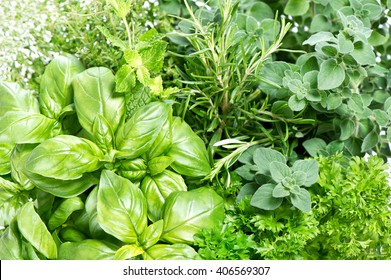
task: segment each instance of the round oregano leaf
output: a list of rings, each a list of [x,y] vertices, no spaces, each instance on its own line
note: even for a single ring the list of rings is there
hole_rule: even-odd
[[[311,208],[311,198],[310,194],[306,189],[302,188],[301,188],[299,193],[297,194],[291,194],[290,198],[293,205],[294,206],[300,210],[304,212],[310,212]]]
[[[342,65],[337,63],[336,59],[331,58],[321,63],[323,64],[320,65],[320,70],[318,74],[318,89],[321,90],[329,90],[337,87],[341,85],[343,82],[345,78],[345,71]]]
[[[280,206],[283,200],[283,198],[277,198],[273,197],[273,193],[275,186],[274,184],[265,184],[260,187],[254,194],[250,202],[251,205],[258,208],[266,210],[274,210]]]

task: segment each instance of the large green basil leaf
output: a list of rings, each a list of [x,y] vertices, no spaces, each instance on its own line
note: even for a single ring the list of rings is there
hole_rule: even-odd
[[[0,237],[0,260],[19,260],[23,259],[22,252],[22,246],[21,241],[17,227],[16,219],[15,221],[14,219],[10,226],[6,228]]]
[[[95,119],[93,124],[92,131],[95,142],[101,150],[105,153],[107,153],[113,149],[113,139],[114,137],[113,132],[111,126],[102,114],[98,114]]]
[[[66,53],[65,55],[61,55],[55,58],[46,66],[45,71],[41,78],[39,100],[41,112],[49,118],[58,119],[64,108],[73,102],[73,94],[72,81],[75,75],[81,72],[85,69],[82,63],[75,57]]]
[[[48,118],[41,114],[37,113],[33,113],[18,111],[11,111],[0,117],[0,142],[5,143],[39,143],[54,136],[58,134],[61,128],[59,123],[56,122],[56,120]]]
[[[211,170],[207,151],[204,143],[201,138],[194,133],[189,125],[183,121],[179,117],[175,117],[172,126],[172,144],[166,155],[174,159],[174,162],[170,165],[175,171],[183,175],[198,177],[207,176]]]
[[[136,243],[140,234],[142,233],[147,226],[147,206],[145,198],[141,190],[129,180],[117,175],[113,172],[108,170],[103,170],[99,185],[97,206],[98,220],[101,227],[108,233],[114,236],[120,240],[127,243]]]
[[[125,111],[125,100],[123,95],[117,94],[115,92],[115,79],[113,74],[110,69],[102,67],[95,67],[86,70],[76,76],[73,81],[74,93],[74,100],[79,121],[81,125],[88,133],[93,134],[93,125],[98,114],[102,115],[112,127],[112,131],[115,132],[123,118]]]
[[[29,198],[27,194],[24,192],[17,193],[15,194],[11,194],[7,192],[0,186],[0,226],[6,226],[10,224],[13,218],[17,216],[21,208],[22,208],[24,204],[28,202]]]
[[[179,175],[169,170],[165,170],[165,171],[157,175],[153,176],[149,176],[145,177],[141,184],[141,189],[145,196],[147,201],[148,211],[148,217],[151,221],[155,222],[160,219],[163,211],[163,207],[166,199],[172,192],[177,191],[186,191],[187,187],[185,183],[183,178]]]
[[[11,168],[10,157],[11,156],[14,145],[15,144],[11,144],[1,143],[0,146],[0,175],[5,175],[10,173],[11,172]]]
[[[36,144],[17,144],[13,150],[10,161],[11,165],[11,175],[14,181],[18,182],[25,190],[30,190],[34,188],[34,186],[30,179],[23,173],[24,166],[27,159],[31,152],[36,146]]]
[[[70,215],[74,212],[78,210],[82,210],[84,208],[84,204],[80,197],[73,197],[71,198],[65,199],[57,208],[51,216],[48,222],[48,227],[51,231],[52,230],[60,226],[67,221]]]
[[[73,180],[63,180],[45,177],[41,175],[30,172],[24,170],[26,175],[34,184],[38,188],[55,196],[66,198],[74,197],[79,195],[91,187],[99,182],[98,178],[92,173],[84,173],[80,178]]]
[[[117,249],[114,245],[97,240],[87,239],[79,242],[66,242],[62,244],[59,248],[59,259],[62,260],[113,260],[115,253]]]
[[[172,118],[171,114],[170,114],[156,138],[150,149],[147,150],[146,155],[147,159],[150,160],[154,158],[165,154],[169,149],[171,145],[172,141]]]
[[[181,191],[172,193],[166,200],[163,214],[164,226],[164,230],[161,239],[168,242],[175,243],[194,243],[193,235],[195,234],[203,229],[217,229],[221,227],[224,216],[224,201],[213,189],[202,187],[186,192]]]
[[[70,135],[60,135],[45,141],[38,145],[31,153],[25,163],[25,168],[28,172],[37,174],[46,177],[62,180],[73,180],[81,178],[84,173],[91,172],[99,169],[102,165],[101,159],[103,158],[103,154],[96,144],[86,139]]]
[[[171,245],[163,244],[158,244],[149,248],[143,255],[143,260],[201,260],[201,257],[197,253],[191,246],[184,244],[175,244]]]
[[[174,160],[170,157],[166,156],[159,156],[149,160],[148,165],[148,170],[150,175],[153,176],[159,174],[165,170],[166,170],[166,168],[170,166]]]
[[[28,242],[48,259],[57,259],[57,247],[51,235],[47,229],[45,225],[38,214],[34,211],[34,204],[32,201],[25,204],[21,209],[17,217],[18,225],[19,229],[21,233]]]
[[[55,196],[45,191],[41,190],[37,187],[34,191],[35,195],[35,204],[37,211],[41,218],[45,223],[46,224],[52,214],[53,207],[55,200]]]
[[[122,126],[118,130],[116,137],[116,147],[121,153],[117,156],[131,159],[136,158],[148,151],[152,146],[167,120],[171,114],[171,108],[169,105],[162,102],[153,102],[137,109],[129,120]]]
[[[90,193],[87,198],[85,204],[85,209],[89,217],[89,231],[91,236],[96,239],[106,239],[108,235],[101,227],[99,224],[98,220],[97,207],[97,203],[98,187],[95,187]]]
[[[38,100],[36,96],[32,92],[22,89],[17,83],[7,82],[0,82],[0,105],[1,103],[0,117],[4,116],[7,112],[14,111],[19,111],[26,112],[32,114],[38,114],[40,113]]]

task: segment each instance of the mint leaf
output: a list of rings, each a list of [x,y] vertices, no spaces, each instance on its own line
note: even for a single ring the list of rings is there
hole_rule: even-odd
[[[116,92],[126,92],[130,90],[135,86],[136,82],[136,77],[134,71],[134,70],[129,64],[125,64],[118,70],[115,77],[116,83]]]

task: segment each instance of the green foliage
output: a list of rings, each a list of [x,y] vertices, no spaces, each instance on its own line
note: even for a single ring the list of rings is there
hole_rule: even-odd
[[[115,92],[115,77],[109,69],[102,67],[88,68],[76,67],[83,72],[73,71],[71,65],[81,66],[75,57],[66,54],[54,60],[49,65],[42,83],[41,95],[36,96],[12,83],[1,83],[2,97],[4,104],[0,121],[4,141],[1,145],[7,156],[8,167],[4,169],[5,177],[0,177],[0,225],[7,228],[1,233],[1,259],[127,259],[134,258],[157,259],[173,258],[180,259],[199,259],[198,255],[191,246],[194,242],[193,236],[202,229],[220,228],[224,215],[224,201],[212,188],[202,187],[187,191],[187,178],[203,186],[202,177],[210,171],[210,160],[203,142],[186,123],[172,115],[171,105],[162,101],[154,101],[134,109],[129,119],[124,119],[127,113],[124,96]],[[59,126],[58,130],[52,130],[41,124],[26,123],[24,130],[10,121],[10,116],[18,116],[23,114],[47,120]],[[63,134],[68,120],[63,115],[71,116],[74,123],[73,134]],[[19,136],[12,135],[20,130]],[[186,159],[185,154],[193,156]],[[17,119],[17,124],[24,121]]]
[[[319,234],[308,247],[317,247],[317,253],[312,258],[320,259],[389,259],[391,255],[390,222],[390,202],[391,192],[388,182],[387,167],[381,159],[373,155],[367,159],[355,157],[351,160],[347,160],[340,154],[330,157],[319,157],[319,164],[320,174],[318,184],[311,188],[313,203],[313,213],[319,222]]]
[[[311,200],[310,193],[304,187],[309,187],[316,183],[318,178],[318,163],[314,160],[299,160],[295,161],[292,167],[287,166],[285,157],[280,153],[269,148],[259,148],[248,150],[239,157],[239,160],[243,165],[236,169],[236,173],[249,182],[244,185],[238,196],[239,199],[250,194],[252,195],[250,203],[255,207],[266,210],[274,210],[281,206],[284,198],[288,199],[294,206],[304,212],[309,212],[311,209]]]

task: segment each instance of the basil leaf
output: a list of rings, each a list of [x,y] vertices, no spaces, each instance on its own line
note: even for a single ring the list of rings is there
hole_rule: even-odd
[[[59,133],[60,129],[59,123],[58,123],[53,119],[48,118],[41,114],[18,111],[10,111],[2,116],[0,119],[0,142],[5,143],[39,143],[56,135]]]
[[[200,260],[201,258],[197,253],[191,246],[184,244],[176,244],[170,245],[162,244],[158,244],[149,248],[143,255],[143,260]]]
[[[25,173],[30,180],[40,189],[53,195],[63,198],[68,198],[72,197],[77,196],[85,191],[92,186],[97,184],[99,180],[91,173],[84,173],[80,178],[73,180],[63,180],[45,177],[41,175],[30,172],[24,170]]]
[[[169,149],[171,145],[172,141],[172,117],[170,114],[163,126],[152,145],[147,151],[146,154],[147,159],[150,160],[154,158],[162,155],[166,153]]]
[[[19,183],[25,190],[30,190],[34,188],[35,187],[31,181],[23,172],[24,166],[27,159],[31,152],[36,146],[35,144],[17,144],[14,149],[12,153],[10,161],[11,165],[11,175],[14,181]]]
[[[205,176],[209,174],[211,170],[207,151],[203,140],[197,135],[193,131],[190,126],[178,117],[173,118],[172,131],[172,144],[166,155],[174,159],[174,162],[170,165],[174,170],[180,174],[188,176],[199,177]]]
[[[115,79],[113,74],[110,69],[102,67],[93,67],[95,68],[90,68],[77,75],[72,82],[74,89],[74,101],[76,108],[78,118],[81,125],[88,133],[93,134],[93,126],[95,119],[99,114],[103,116],[111,127],[113,132],[116,131],[121,122],[125,112],[125,100],[123,95],[115,94]]]
[[[6,226],[10,225],[11,221],[17,216],[21,208],[27,203],[29,198],[27,194],[24,192],[13,194],[11,194],[5,191],[1,185],[0,188],[0,226]]]
[[[174,172],[167,170],[155,176],[146,176],[142,182],[140,187],[146,198],[147,203],[148,215],[149,219],[154,222],[160,219],[163,210],[163,206],[167,197],[174,191],[186,191],[187,187],[182,177]]]
[[[147,226],[147,207],[145,197],[139,188],[128,180],[115,174],[114,172],[108,170],[104,170],[101,175],[98,192],[97,210],[99,223],[103,230],[119,239],[120,240],[127,243],[136,243],[140,234],[144,231]]]
[[[166,200],[163,214],[164,228],[161,238],[161,240],[173,243],[193,243],[194,241],[193,235],[204,229],[218,229],[221,225],[224,218],[224,201],[213,189],[202,187],[187,192],[181,191],[173,192]]]
[[[0,175],[5,175],[10,173],[11,171],[10,156],[11,156],[14,145],[15,144],[11,144],[1,143],[0,146]]]
[[[84,233],[72,226],[64,226],[66,227],[62,227],[59,233],[60,238],[65,242],[78,242],[82,241],[86,239],[86,235]]]
[[[69,135],[59,135],[40,144],[32,151],[25,164],[25,169],[29,172],[37,174],[46,177],[62,180],[73,180],[81,178],[84,173],[95,171],[102,166],[101,160],[103,156],[102,152],[95,144],[89,140]]]
[[[150,160],[148,163],[148,169],[151,176],[154,176],[164,171],[173,161],[174,160],[170,157],[166,156],[160,156]]]
[[[116,260],[123,260],[130,259],[139,255],[143,253],[144,251],[142,248],[134,244],[129,244],[131,245],[125,245],[116,251],[114,258]]]
[[[59,118],[62,111],[65,107],[73,102],[73,89],[71,83],[75,75],[81,72],[85,69],[82,63],[75,57],[66,53],[65,55],[61,55],[55,58],[46,66],[45,71],[41,78],[39,100],[41,113],[50,118],[57,119]]]
[[[113,260],[117,248],[114,245],[106,243],[102,241],[96,240],[87,239],[79,242],[66,242],[62,244],[59,248],[59,259],[64,260]]]
[[[105,118],[105,117],[100,114],[98,114],[95,119],[93,124],[92,131],[95,142],[100,149],[105,153],[107,153],[113,149],[113,140],[114,136],[112,131],[111,126]]]
[[[74,198],[65,199],[58,207],[51,216],[48,222],[48,229],[53,230],[58,227],[65,223],[71,214],[76,211],[84,208],[84,204],[80,198],[81,197],[72,197]]]
[[[57,247],[51,235],[43,222],[40,217],[35,211],[33,202],[27,202],[21,209],[19,213],[17,218],[18,224],[19,229],[21,233],[27,240],[32,246],[49,259],[57,259]]]
[[[4,82],[0,81],[0,105],[1,103],[0,117],[4,116],[7,112],[14,111],[20,111],[32,114],[38,114],[40,113],[38,100],[36,96],[31,92],[23,89],[16,83],[8,82]]]
[[[145,249],[147,249],[152,246],[158,242],[163,231],[163,220],[160,220],[148,226],[141,235],[139,239],[140,245]]]
[[[23,259],[22,254],[22,248],[21,239],[17,228],[17,224],[15,220],[14,220],[9,227],[8,227],[1,233],[0,238],[0,259],[3,260],[19,260]]]
[[[153,102],[142,107],[138,108],[127,122],[119,128],[116,137],[116,143],[117,149],[121,152],[118,157],[124,157],[130,159],[136,158],[148,151],[152,146],[167,120],[171,114],[171,107],[163,102]]]

